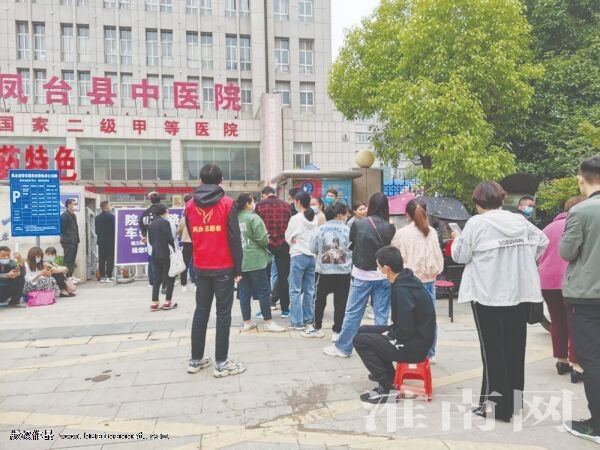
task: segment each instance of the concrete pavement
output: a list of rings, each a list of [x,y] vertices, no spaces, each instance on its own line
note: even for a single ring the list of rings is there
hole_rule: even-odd
[[[479,345],[468,305],[455,305],[455,323],[448,322],[446,300],[438,301],[438,364],[432,367],[435,398],[430,403],[417,399],[368,410],[357,397],[372,385],[357,354],[347,359],[324,356],[322,348],[329,344],[332,301],[327,306],[324,339],[305,339],[296,332],[273,334],[260,331],[240,334],[241,315],[238,305],[234,303],[230,356],[247,364],[246,373],[218,380],[212,376],[212,367],[190,376],[186,371],[190,348],[190,327],[195,304],[193,292],[182,293],[177,286],[174,297],[180,307],[171,311],[149,312],[150,290],[145,280],[118,286],[91,281],[82,285],[74,299],[59,299],[54,306],[17,309],[0,307],[0,449],[84,448],[89,449],[210,449],[215,448],[248,449],[402,448],[409,449],[542,448],[595,448],[594,444],[570,436],[559,428],[563,414],[568,414],[568,391],[572,392],[572,417],[588,418],[583,385],[571,385],[567,376],[556,376],[549,334],[539,326],[529,326],[526,373],[525,416],[520,432],[517,419],[511,424],[488,422],[491,429],[484,432],[484,419],[475,420],[468,411],[468,389],[479,392],[481,373]],[[214,307],[207,339],[207,356],[214,353]],[[280,324],[287,325],[276,310],[274,317]],[[258,302],[253,302],[253,314],[258,308]]]

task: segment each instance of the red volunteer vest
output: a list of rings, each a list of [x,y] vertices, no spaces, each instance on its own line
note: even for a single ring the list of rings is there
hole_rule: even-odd
[[[186,215],[189,225],[193,249],[193,259],[194,267],[203,270],[211,270],[232,269],[234,265],[229,246],[227,224],[229,215],[234,202],[231,198],[225,196],[213,206],[202,208],[197,206],[192,199],[188,203],[186,207]]]

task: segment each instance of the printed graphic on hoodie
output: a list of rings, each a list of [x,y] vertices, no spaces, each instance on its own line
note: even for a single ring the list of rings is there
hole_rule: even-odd
[[[338,236],[328,233],[323,236],[323,243],[321,261],[322,264],[328,264],[341,265],[346,263],[346,254],[344,250],[340,248],[340,241]]]

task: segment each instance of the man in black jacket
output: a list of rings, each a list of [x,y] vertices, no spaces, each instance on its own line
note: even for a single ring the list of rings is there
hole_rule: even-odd
[[[383,273],[391,284],[391,315],[393,324],[389,326],[362,326],[353,340],[355,349],[370,373],[370,378],[380,383],[376,388],[360,396],[362,401],[373,403],[385,402],[387,398],[397,396],[393,382],[395,375],[394,362],[418,363],[424,361],[433,343],[436,321],[435,310],[428,293],[421,283],[409,269],[403,269],[403,262],[399,249],[387,245],[378,250],[375,255],[379,272]]]
[[[66,274],[67,278],[73,276],[78,247],[79,242],[80,242],[78,229],[77,218],[75,214],[75,211],[77,204],[75,199],[66,199],[65,204],[66,209],[61,215],[61,228],[60,243],[63,248],[64,258],[63,257],[64,264],[68,269]]]
[[[174,236],[175,232],[170,222],[165,218],[168,210],[165,204],[159,203],[154,209],[156,216],[149,226],[147,231],[148,241],[152,247],[151,264],[153,265],[155,278],[152,291],[152,300],[151,311],[157,311],[159,308],[159,291],[162,283],[166,288],[166,298],[161,309],[168,310],[177,306],[177,303],[171,304],[172,297],[174,286],[175,277],[169,277],[168,273],[170,266],[170,248],[175,249],[175,245]]]
[[[114,282],[112,276],[114,264],[115,226],[115,217],[111,212],[111,208],[108,201],[103,201],[100,203],[101,213],[95,217],[95,229],[97,237],[99,270],[101,282]]]
[[[161,204],[161,196],[157,192],[153,191],[148,194],[148,198],[152,204],[141,214],[138,224],[142,237],[142,242],[148,244],[147,235],[149,226],[153,221],[158,216],[156,212],[157,205]],[[154,283],[155,275],[151,256],[149,251],[148,258],[148,275],[149,285],[153,287]]]

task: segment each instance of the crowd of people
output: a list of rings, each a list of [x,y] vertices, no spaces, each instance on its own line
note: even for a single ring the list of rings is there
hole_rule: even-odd
[[[170,255],[181,238],[185,263],[193,275],[196,298],[188,373],[196,373],[213,362],[206,354],[206,331],[213,300],[216,304],[215,378],[244,373],[245,365],[229,358],[229,337],[235,285],[243,320],[242,333],[257,329],[250,305],[257,298],[264,332],[297,331],[303,338],[324,338],[323,319],[329,293],[333,295],[332,343],[322,350],[326,356],[348,358],[355,348],[377,386],[360,396],[363,401],[377,403],[396,395],[394,384],[394,362],[436,361],[435,281],[445,268],[437,231],[428,224],[426,204],[417,198],[409,202],[406,209],[408,225],[398,230],[390,223],[388,199],[381,193],[372,194],[367,204],[356,203],[351,210],[338,200],[336,189],[329,189],[323,199],[295,189],[289,192],[289,203],[277,197],[273,188],[265,186],[257,203],[251,193],[241,193],[235,201],[222,190],[223,175],[218,166],[209,163],[200,170],[201,183],[186,200],[184,215],[178,229],[165,218],[168,210],[155,192],[150,196],[151,204],[140,219],[141,234],[150,247],[151,311],[173,309],[174,277],[169,275]],[[470,303],[480,343],[483,369],[480,399],[472,413],[485,417],[493,411],[495,418],[508,422],[523,406],[515,392],[524,391],[527,324],[545,300],[552,319],[552,344],[558,375],[570,373],[573,383],[583,381],[592,418],[564,423],[570,433],[600,442],[600,279],[597,275],[600,264],[600,156],[583,160],[578,177],[582,195],[568,200],[563,213],[542,231],[532,223],[533,197],[521,198],[517,214],[502,209],[506,193],[498,183],[487,181],[476,186],[472,198],[477,214],[460,230],[452,230],[451,259],[465,266],[457,302]],[[72,274],[73,238],[60,239],[65,251],[65,267],[54,265],[55,249],[30,248],[26,260],[16,253],[12,260],[9,247],[0,247],[0,286],[9,306],[18,305],[21,297],[33,291],[59,289],[60,295],[72,296],[68,278]],[[374,325],[361,325],[369,300],[372,306]],[[112,261],[104,259],[101,277],[110,278]],[[181,276],[182,289],[187,289],[187,269]],[[160,305],[161,285],[166,299]],[[272,316],[280,309],[279,322]],[[64,218],[68,231],[73,226]]]

